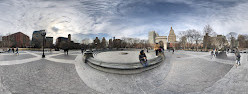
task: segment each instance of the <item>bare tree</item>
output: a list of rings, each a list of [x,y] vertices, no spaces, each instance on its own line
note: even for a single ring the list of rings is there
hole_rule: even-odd
[[[225,36],[219,35],[216,37],[212,38],[211,43],[212,41],[212,45],[216,47],[218,49],[224,50],[227,45],[228,45],[228,41],[227,41]]]
[[[101,43],[101,48],[105,49],[107,44],[105,37],[103,37]]]
[[[179,42],[181,46],[181,48],[182,46],[184,50],[186,48],[187,40],[186,36],[182,36],[181,38],[180,36],[180,42]]]
[[[208,33],[209,36],[213,36],[212,37],[217,35],[216,31],[215,33],[214,31],[210,25],[206,25],[203,30],[204,34]]]
[[[196,50],[198,50],[198,45],[200,41],[202,38],[202,36],[200,32],[194,29],[190,29],[185,32],[186,33],[185,37],[187,38],[188,42],[191,42],[189,43],[194,44],[195,42],[196,46]]]
[[[246,44],[246,42],[245,35],[239,35],[237,41],[238,39],[239,48],[245,48]]]
[[[231,41],[232,38],[236,39],[236,38],[238,34],[235,32],[229,32],[226,36],[228,41]]]

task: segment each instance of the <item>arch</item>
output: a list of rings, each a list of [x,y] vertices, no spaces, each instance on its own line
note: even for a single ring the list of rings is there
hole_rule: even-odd
[[[158,43],[161,41],[162,43],[163,41],[163,46],[165,51],[167,48],[167,36],[159,36],[155,38],[155,42]]]

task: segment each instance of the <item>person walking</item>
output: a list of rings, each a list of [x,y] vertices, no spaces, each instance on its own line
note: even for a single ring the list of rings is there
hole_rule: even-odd
[[[8,50],[8,53],[10,53],[11,49],[10,47]]]
[[[159,48],[160,46],[157,42],[154,47],[154,48],[156,55],[157,56],[158,56]]]
[[[241,65],[240,60],[241,56],[239,51],[237,47],[236,50],[235,54],[236,58],[236,67]]]
[[[17,46],[16,51],[16,55],[19,55],[19,51]]]
[[[147,67],[148,66],[146,54],[145,55],[144,50],[141,50],[139,56],[140,63],[144,66],[142,67]]]

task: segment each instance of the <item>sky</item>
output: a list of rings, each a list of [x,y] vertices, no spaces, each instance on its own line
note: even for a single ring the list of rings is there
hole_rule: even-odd
[[[118,38],[127,37],[139,38],[144,39],[148,39],[148,31],[155,31],[162,36],[168,36],[170,28],[172,26],[176,34],[189,29],[195,29],[201,31],[203,31],[204,26],[208,24],[213,28],[213,30],[219,34],[225,35],[230,32],[235,32],[241,34],[248,34],[248,0],[0,0],[0,35],[5,35],[14,33],[19,31],[25,33],[31,38],[33,31],[45,29],[48,36],[54,37],[54,41],[58,37],[67,37],[68,34],[71,34],[74,41],[79,42],[84,38],[103,37],[109,38],[114,37]]]

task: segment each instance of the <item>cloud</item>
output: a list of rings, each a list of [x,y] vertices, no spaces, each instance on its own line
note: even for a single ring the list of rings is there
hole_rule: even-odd
[[[52,27],[52,29],[54,32],[58,32],[59,29],[56,27]]]
[[[174,27],[175,33],[189,29],[193,29],[202,30],[205,24],[210,24],[217,33],[221,34],[225,34],[229,32],[235,31],[242,34],[247,33],[248,17],[247,18],[248,1],[244,0],[172,0],[38,0],[34,1],[16,0],[0,0],[0,26],[2,34],[12,33],[20,31],[25,33],[31,36],[33,31],[37,30],[46,29],[48,36],[54,36],[54,42],[57,37],[65,37],[69,34],[75,35],[75,39],[82,39],[88,36],[98,36],[115,37],[119,38],[124,37],[133,37],[147,39],[148,32],[153,30],[157,31],[160,35],[167,36],[171,26]]]

